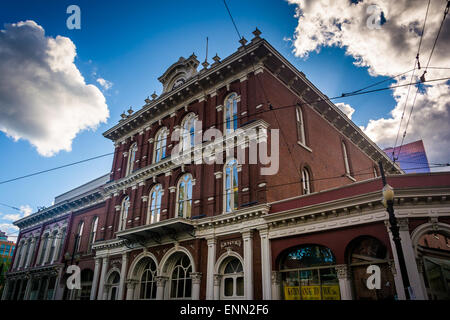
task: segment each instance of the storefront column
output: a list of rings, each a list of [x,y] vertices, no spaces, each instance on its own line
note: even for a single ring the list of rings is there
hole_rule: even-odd
[[[163,300],[164,298],[164,294],[165,284],[168,278],[164,276],[157,276],[156,279],[157,283],[157,287],[156,300]]]
[[[280,300],[281,298],[281,273],[277,271],[272,271],[271,275],[272,289],[272,300]]]
[[[349,267],[345,264],[340,264],[342,265],[336,265],[335,269],[336,269],[338,280],[339,278],[339,284],[341,300],[353,300],[352,288],[351,283],[351,272]]]
[[[98,300],[102,300],[103,298],[104,289],[105,285],[105,279],[107,270],[108,262],[108,257],[103,257],[102,260],[102,267],[99,285],[99,289],[97,298]]]
[[[270,241],[268,237],[268,229],[264,228],[259,230],[261,241],[261,260],[262,282],[262,296],[263,300],[272,300],[271,274],[271,254]]]
[[[413,292],[414,297],[411,297],[411,299],[419,300],[423,300],[427,299],[427,294],[423,290],[419,273],[416,261],[412,243],[410,235],[408,219],[398,219],[399,231],[401,242],[402,247],[405,259],[405,262],[409,279]]]
[[[214,277],[214,300],[220,300],[220,288],[222,277],[223,276],[219,274],[215,274]]]
[[[244,273],[245,295],[245,300],[253,300],[253,240],[252,242],[253,232],[249,230],[242,233],[243,240],[244,244]]]
[[[193,272],[189,274],[192,280],[192,300],[199,300],[200,298],[200,286],[201,282],[202,274],[201,272]]]
[[[90,300],[95,300],[98,286],[99,275],[100,263],[100,258],[95,258],[95,265],[93,279],[92,285],[91,289]]]
[[[214,238],[209,238],[211,239],[207,239],[208,252],[207,263],[207,267],[206,288],[206,300],[213,300],[214,298],[214,271],[216,256],[216,248],[217,240]]]
[[[118,300],[123,300],[124,298],[124,287],[127,275],[126,274],[128,259],[127,253],[123,253],[122,256],[121,272],[119,285],[118,294]]]
[[[126,296],[126,300],[133,300],[134,298],[134,293],[135,287],[137,283],[137,281],[135,280],[127,280],[126,283],[127,289]]]
[[[393,254],[394,261],[391,264],[391,268],[394,279],[396,289],[397,297],[398,300],[404,300],[406,299],[405,294],[403,283],[399,266],[398,258],[394,241],[393,240],[392,234],[390,230],[390,225],[388,220],[385,220],[385,224],[389,235],[391,249]]]

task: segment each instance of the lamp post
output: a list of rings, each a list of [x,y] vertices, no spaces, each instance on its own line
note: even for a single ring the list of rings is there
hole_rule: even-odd
[[[406,300],[410,300],[410,284],[406,267],[406,265],[400,238],[399,229],[396,216],[395,216],[393,204],[394,200],[394,189],[390,185],[386,183],[385,173],[381,162],[380,160],[379,166],[383,184],[383,188],[382,192],[383,196],[382,202],[386,209],[389,215],[390,228],[397,253],[401,276],[405,293]]]

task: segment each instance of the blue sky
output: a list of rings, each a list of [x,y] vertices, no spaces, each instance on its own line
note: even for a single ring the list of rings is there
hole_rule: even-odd
[[[218,0],[200,1],[65,1],[3,0],[0,5],[0,29],[4,29],[4,24],[32,20],[45,29],[46,36],[55,37],[59,35],[70,38],[75,45],[77,54],[75,64],[87,82],[102,89],[110,114],[109,119],[95,130],[84,130],[73,139],[71,152],[61,151],[52,157],[44,157],[26,140],[15,141],[0,131],[0,181],[110,152],[114,150],[112,142],[103,137],[102,133],[117,123],[121,113],[131,106],[136,110],[144,104],[144,99],[155,91],[160,94],[162,87],[157,78],[181,56],[187,57],[194,51],[200,61],[204,59],[206,37],[209,37],[209,58],[217,53],[222,59],[233,53],[239,45],[237,35],[222,1]],[[227,0],[241,34],[250,40],[256,26],[261,30],[264,37],[321,90],[330,97],[354,90],[386,78],[369,76],[367,68],[354,66],[354,57],[345,54],[345,48],[333,47],[322,48],[319,53],[311,52],[307,60],[293,55],[293,42],[285,39],[293,37],[298,21],[294,16],[296,6],[283,1],[273,1]],[[27,205],[35,211],[38,206],[49,206],[57,195],[110,171],[112,160],[110,156],[83,164],[0,185],[0,202],[17,207]],[[381,93],[348,98],[335,101],[349,103],[356,111],[351,119],[358,125],[366,125],[369,119],[387,117],[396,104],[389,90]],[[81,9],[81,30],[68,30],[66,26],[66,7],[76,3]],[[3,217],[19,212],[4,206],[0,206],[0,225],[12,222]],[[113,83],[112,87],[106,91],[96,81],[99,76]]]

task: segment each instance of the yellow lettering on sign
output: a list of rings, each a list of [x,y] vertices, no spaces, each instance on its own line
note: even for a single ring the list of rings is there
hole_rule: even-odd
[[[340,294],[339,285],[322,285],[322,296],[321,293],[321,287],[317,285],[315,286],[284,286],[285,299],[288,300],[340,300]]]
[[[285,299],[288,300],[301,300],[300,293],[300,287],[296,286],[285,286],[284,289],[285,295]]]

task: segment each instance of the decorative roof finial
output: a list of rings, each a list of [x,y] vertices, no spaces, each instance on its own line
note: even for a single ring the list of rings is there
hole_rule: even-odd
[[[121,114],[121,118],[124,119],[127,117],[125,113],[125,111]]]
[[[154,91],[154,92],[151,96],[154,101],[158,96],[156,93],[156,91]]]
[[[151,101],[148,96],[145,100],[146,104],[149,104]]]
[[[202,64],[202,67],[203,65],[204,69],[208,69],[207,68],[209,65],[210,64],[206,61],[205,60]]]
[[[130,107],[127,111],[130,116],[133,112],[131,105]]]
[[[260,38],[261,32],[256,26],[256,29],[252,32],[255,37],[256,38]]]
[[[240,41],[239,39],[239,42],[243,45],[241,46],[246,46],[244,45],[248,42],[243,36]]]
[[[220,63],[220,59],[221,60],[219,56],[218,56],[216,52],[216,55],[212,58],[215,62],[216,63]]]

